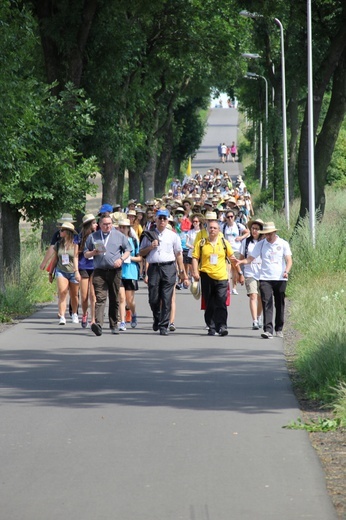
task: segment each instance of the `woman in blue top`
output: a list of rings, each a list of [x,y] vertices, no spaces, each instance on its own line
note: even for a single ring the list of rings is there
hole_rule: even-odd
[[[82,320],[81,324],[83,328],[86,328],[88,323],[88,306],[90,300],[90,311],[91,323],[94,323],[95,319],[95,304],[96,298],[92,281],[94,269],[93,259],[86,259],[83,252],[84,250],[86,240],[90,234],[96,231],[97,227],[97,223],[93,214],[85,214],[82,220],[82,229],[78,236],[79,252],[78,259],[78,265],[81,278],[80,283],[80,295],[82,310]]]
[[[137,326],[137,319],[134,296],[136,291],[138,290],[139,267],[142,257],[138,255],[139,249],[139,244],[137,240],[131,236],[130,232],[131,228],[129,219],[123,219],[118,222],[119,229],[128,239],[132,247],[130,257],[123,262],[122,269],[122,281],[119,294],[119,304],[120,322],[119,331],[126,331],[125,319],[126,307],[131,311],[131,327],[134,328]]]

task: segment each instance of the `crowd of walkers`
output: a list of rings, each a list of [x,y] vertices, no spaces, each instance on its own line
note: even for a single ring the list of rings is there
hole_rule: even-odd
[[[138,324],[135,297],[140,279],[147,283],[149,303],[153,314],[153,330],[164,336],[175,330],[175,291],[187,289],[191,285],[191,292],[201,298],[201,307],[204,311],[205,326],[209,335],[227,336],[227,308],[230,293],[237,295],[237,284],[246,285],[253,330],[263,329],[261,336],[266,339],[283,335],[285,292],[289,272],[292,266],[292,257],[289,244],[277,236],[275,223],[267,223],[255,218],[250,194],[241,176],[237,177],[234,184],[227,172],[217,168],[202,175],[198,172],[182,182],[175,178],[168,191],[159,198],[141,204],[131,198],[124,209],[117,205],[103,204],[97,215],[87,214],[83,217],[81,231],[76,231],[72,215],[64,213],[58,221],[58,228],[42,262],[41,269],[48,269],[50,281],[57,280],[59,325],[66,325],[67,303],[69,295],[69,312],[72,323],[91,328],[95,336],[101,336],[104,330],[105,309],[108,298],[108,316],[109,328],[113,334],[124,333],[129,325],[134,329]],[[78,314],[79,305],[81,309],[81,320]]]

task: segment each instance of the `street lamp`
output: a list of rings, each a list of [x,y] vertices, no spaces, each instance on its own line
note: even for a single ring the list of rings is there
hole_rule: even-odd
[[[265,110],[266,128],[265,151],[265,189],[268,189],[268,160],[269,156],[268,147],[268,83],[267,79],[263,76],[259,75],[255,73],[247,72],[246,77],[248,78],[257,79],[262,78],[265,82]]]
[[[279,19],[274,18],[274,22],[278,25],[280,29],[281,47],[281,57],[282,79],[282,108],[283,130],[283,137],[284,159],[284,187],[285,209],[285,215],[288,228],[290,224],[289,193],[288,174],[288,164],[287,141],[287,127],[286,104],[286,91],[285,68],[284,40],[283,27]],[[244,17],[253,18],[253,19],[260,18],[264,18],[264,16],[260,14],[256,13],[252,13],[243,9],[239,14]]]

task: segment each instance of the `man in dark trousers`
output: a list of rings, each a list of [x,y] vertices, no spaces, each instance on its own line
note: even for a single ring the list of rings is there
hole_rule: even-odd
[[[157,212],[155,217],[156,229],[156,235],[152,241],[147,237],[144,237],[141,244],[139,253],[149,265],[147,273],[148,279],[149,302],[153,315],[153,330],[156,331],[160,330],[160,335],[168,335],[168,328],[171,309],[172,296],[176,282],[177,271],[176,264],[178,265],[178,272],[180,280],[186,288],[189,284],[183,263],[182,246],[179,236],[175,233],[167,228],[169,212],[166,208],[160,208]]]

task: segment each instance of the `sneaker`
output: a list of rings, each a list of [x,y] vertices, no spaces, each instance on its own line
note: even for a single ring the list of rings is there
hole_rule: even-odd
[[[234,287],[232,290],[232,294],[234,295],[238,295],[238,293],[236,289]]]
[[[258,320],[254,320],[252,326],[252,330],[257,330],[259,329],[259,325]]]
[[[64,316],[60,316],[59,323],[59,325],[64,325],[66,324],[66,320]]]
[[[276,331],[276,336],[282,338],[283,338],[283,331]]]
[[[88,322],[88,314],[86,314],[82,316],[82,319],[81,324],[82,328],[87,328]]]
[[[261,335],[262,338],[265,339],[273,339],[273,335],[269,332],[263,332]]]
[[[71,317],[71,319],[72,323],[76,324],[80,324],[79,323],[78,315],[75,313],[73,313]]]
[[[117,327],[113,327],[115,328],[111,328],[111,333],[114,335],[118,335],[119,333],[119,328]]]
[[[259,328],[262,328],[263,326],[263,320],[262,316],[259,316],[258,319],[257,318]]]
[[[207,334],[209,336],[215,336],[216,334],[215,330],[214,329],[210,329],[210,327]]]
[[[160,335],[168,335],[169,333],[167,328],[160,328]]]
[[[126,331],[126,326],[125,322],[121,322],[119,326],[119,331]]]
[[[98,323],[94,323],[91,325],[91,329],[93,333],[97,336],[101,336],[102,334],[102,328],[100,324]]]
[[[132,315],[131,320],[131,326],[132,328],[136,328],[137,324],[137,317],[134,313],[134,315]]]
[[[131,312],[130,310],[126,310],[125,321],[126,323],[130,323],[131,321]]]
[[[176,329],[175,325],[173,322],[169,324],[169,327],[168,327],[171,332],[174,332]]]
[[[221,327],[219,331],[219,335],[222,336],[226,336],[228,335],[228,331],[226,327]]]

